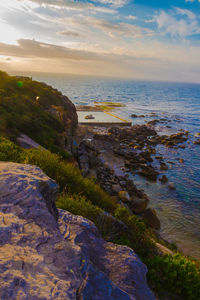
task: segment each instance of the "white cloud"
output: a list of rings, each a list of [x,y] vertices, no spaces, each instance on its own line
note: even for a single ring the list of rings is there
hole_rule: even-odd
[[[192,3],[196,1],[194,0],[185,0],[185,2],[189,2]],[[199,2],[200,2],[200,0],[196,0]]]
[[[104,32],[104,34],[108,35],[113,38],[115,37],[119,37],[138,38],[142,38],[146,36],[151,36],[153,35],[153,31],[147,28],[143,28],[138,26],[122,22],[118,23],[112,23],[103,19],[99,19],[91,17],[87,17],[83,22],[87,23],[95,28],[99,29]]]
[[[183,9],[176,7],[176,10],[177,14],[184,15],[188,17],[189,19],[194,20],[196,17],[194,13],[187,9]]]
[[[116,12],[113,5],[113,8],[107,7],[97,6],[91,3],[87,2],[78,2],[71,0],[66,0],[68,1],[62,0],[28,0],[34,3],[36,3],[41,6],[43,6],[56,7],[54,8],[61,7],[69,10],[76,11],[91,11],[95,12],[111,14],[115,14]],[[25,0],[19,0],[20,2]]]
[[[92,1],[97,2],[105,5],[109,5],[113,7],[118,8],[125,6],[130,0],[94,0]]]
[[[131,20],[136,20],[137,18],[137,17],[133,15],[130,15],[126,16],[126,19]]]
[[[180,10],[179,8],[179,13],[183,14],[187,16],[187,19],[177,19],[175,15],[171,15],[163,11],[159,12],[161,13],[155,17],[155,20],[159,26],[157,27],[165,33],[168,33],[173,36],[187,37],[188,36],[200,33],[200,28],[198,23],[195,17],[191,12],[191,14],[186,10]]]

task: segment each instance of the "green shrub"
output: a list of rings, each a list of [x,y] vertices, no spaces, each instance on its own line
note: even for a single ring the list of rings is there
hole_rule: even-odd
[[[186,257],[181,254],[177,253],[178,254],[170,255],[168,254],[162,257],[156,256],[146,262],[149,270],[148,275],[148,279],[152,287],[162,295],[167,293],[170,294],[170,299],[176,299],[176,296],[178,296],[185,300],[195,300],[199,299],[200,295],[200,267],[191,259]]]
[[[89,179],[83,177],[79,169],[72,163],[68,163],[62,160],[62,157],[49,151],[40,149],[28,149],[24,150],[5,138],[0,138],[0,160],[17,162],[35,165],[39,166],[47,175],[53,179],[59,184],[61,191],[66,190],[71,194],[78,194],[83,196],[89,201],[93,204],[109,212],[114,212],[117,206],[117,205],[110,196],[103,191],[93,180]]]
[[[138,216],[134,215],[131,215],[125,207],[118,207],[115,211],[115,217],[120,220],[125,224],[127,225],[129,230],[128,231],[123,237],[122,241],[128,241],[128,245],[132,247],[135,251],[142,259],[147,259],[145,258],[150,257],[156,253],[156,248],[155,243],[152,239],[152,235],[151,233],[146,226],[143,220],[141,220]]]
[[[64,141],[63,138],[65,130],[65,121],[68,116],[67,105],[62,98],[62,94],[44,83],[33,81],[29,78],[24,78],[12,77],[3,72],[0,72],[0,135],[11,138],[16,137],[21,133],[27,134],[31,138],[45,148],[55,152],[53,149],[57,147],[60,148],[60,152],[61,154]],[[62,109],[62,116],[51,112],[52,105],[61,109]],[[38,101],[36,101],[36,97],[40,97]],[[22,84],[18,85],[20,81]]]
[[[122,237],[118,236],[120,235],[122,230],[119,231],[119,228],[116,229],[116,225],[114,220],[113,219],[112,215],[107,213],[100,208],[98,206],[94,205],[84,197],[76,194],[71,195],[67,193],[62,193],[58,199],[56,205],[57,203],[57,207],[61,209],[66,210],[76,215],[80,215],[94,222],[99,231],[104,238],[105,239],[110,241],[114,241],[114,239],[118,238],[118,240]]]
[[[22,156],[23,150],[19,147],[10,141],[2,137],[0,137],[0,161],[6,161],[21,162],[22,158]]]
[[[93,204],[101,208],[110,212],[114,211],[117,206],[110,196],[105,193],[93,180],[89,179],[83,177],[79,169],[72,163],[67,163],[62,161],[61,157],[56,154],[52,154],[51,152],[39,149],[31,149],[25,151],[25,157],[23,163],[33,164],[39,166],[47,175],[53,179],[60,185],[61,191],[66,189],[68,193],[73,194],[78,194],[83,196]]]
[[[98,217],[102,212],[102,209],[98,208],[98,207],[91,204],[91,202],[86,200],[85,197],[80,196],[76,194],[72,195],[64,193],[62,193],[58,199],[56,205],[57,203],[57,207],[61,209],[66,210],[76,215],[79,215],[89,219],[95,223]]]

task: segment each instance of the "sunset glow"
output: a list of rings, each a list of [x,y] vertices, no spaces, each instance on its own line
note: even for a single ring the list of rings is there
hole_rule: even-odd
[[[0,68],[9,71],[36,71],[96,75],[145,79],[200,82],[200,1],[194,1],[176,0],[174,1],[168,0],[162,5],[160,1],[96,0],[92,1],[44,0],[1,0],[0,5]]]

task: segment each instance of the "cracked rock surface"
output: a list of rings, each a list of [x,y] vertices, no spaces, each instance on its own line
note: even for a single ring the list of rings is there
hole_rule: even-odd
[[[0,299],[36,300],[59,299],[109,300],[134,299],[149,300],[154,299],[154,295],[148,287],[146,281],[146,267],[129,247],[116,245],[103,240],[94,224],[90,221],[84,218],[56,208],[55,202],[59,189],[56,183],[44,174],[38,167],[13,163],[0,162]]]

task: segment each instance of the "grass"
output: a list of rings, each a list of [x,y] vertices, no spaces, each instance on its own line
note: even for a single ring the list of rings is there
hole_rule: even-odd
[[[23,149],[10,141],[4,138],[0,138],[0,160],[6,161],[10,161],[29,164],[36,165],[40,167],[47,175],[56,181],[59,185],[61,191],[66,191],[71,194],[77,194],[86,197],[88,201],[101,208],[109,212],[114,212],[117,206],[114,200],[99,187],[93,180],[89,179],[83,177],[79,169],[72,163],[62,159],[62,157],[49,151],[40,149]]]
[[[161,297],[167,294],[172,299],[197,300],[200,293],[200,270],[198,262],[179,253],[172,255],[159,256],[157,250],[152,232],[147,228],[143,221],[135,215],[130,215],[126,208],[122,208],[93,181],[82,176],[78,168],[72,163],[62,159],[62,157],[47,150],[37,149],[27,150],[23,149],[4,137],[0,137],[0,161],[11,161],[21,163],[27,163],[39,166],[46,174],[57,182],[60,186],[61,194],[57,201],[57,206],[62,209],[67,210],[74,214],[80,215],[89,219],[95,223],[104,237],[116,243],[129,246],[136,252],[147,266],[149,271],[148,274],[148,281],[155,292]],[[120,235],[116,233],[113,224],[112,217],[104,213],[104,210],[108,212],[127,226],[127,230],[120,232]]]

